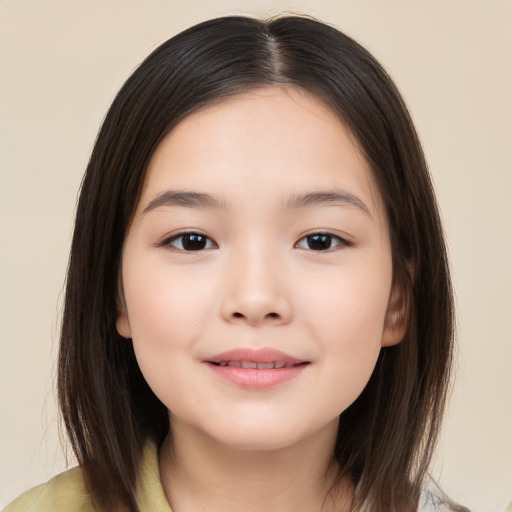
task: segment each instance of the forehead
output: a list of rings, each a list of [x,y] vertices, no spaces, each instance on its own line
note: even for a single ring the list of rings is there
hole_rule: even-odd
[[[166,136],[157,148],[148,167],[143,187],[141,202],[168,188],[188,190],[200,188],[220,196],[240,193],[249,189],[252,193],[266,198],[276,195],[283,197],[315,190],[326,190],[341,187],[364,199],[370,210],[380,206],[370,169],[360,150],[356,140],[346,125],[335,112],[316,96],[299,88],[273,86],[242,93],[196,111],[185,118]]]

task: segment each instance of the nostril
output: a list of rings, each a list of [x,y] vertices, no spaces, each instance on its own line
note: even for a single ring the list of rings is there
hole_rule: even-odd
[[[275,323],[279,323],[284,320],[285,317],[281,314],[275,311],[271,311],[267,313],[262,312],[258,311],[254,311],[249,309],[247,312],[243,313],[240,311],[233,310],[227,318],[229,318],[234,322],[247,322],[252,325],[256,325],[262,322],[264,323],[269,322],[273,324]]]
[[[271,312],[266,315],[265,316],[269,318],[279,318],[280,316],[279,314],[275,312]],[[233,315],[236,318],[245,318],[245,315],[239,312],[234,312]]]

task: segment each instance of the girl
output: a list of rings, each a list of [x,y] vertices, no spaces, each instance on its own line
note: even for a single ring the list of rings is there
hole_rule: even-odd
[[[408,512],[450,506],[425,490],[426,474],[437,437],[449,381],[453,344],[453,300],[441,225],[424,157],[408,112],[390,78],[372,56],[344,34],[313,19],[283,16],[266,22],[238,16],[202,22],[158,47],[129,78],[114,101],[96,142],[81,189],[69,266],[59,361],[58,391],[65,424],[80,465],[13,501],[6,511],[80,510],[173,511],[337,511]]]

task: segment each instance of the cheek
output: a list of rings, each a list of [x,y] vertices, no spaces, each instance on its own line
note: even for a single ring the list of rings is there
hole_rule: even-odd
[[[303,280],[301,289],[297,291],[296,297],[301,311],[301,315],[308,319],[319,331],[320,339],[345,341],[358,340],[363,345],[372,341],[380,344],[387,310],[391,285],[391,264],[385,261],[379,262],[373,265],[368,265],[362,260],[358,265],[341,267],[334,272],[316,272],[313,279]]]
[[[304,291],[299,295],[303,301],[301,306],[303,318],[307,319],[304,328],[308,330],[311,338],[318,340],[318,345],[321,349],[326,377],[331,385],[338,390],[336,406],[340,412],[350,405],[360,394],[371,376],[380,352],[391,283],[391,271],[385,272],[379,264],[373,272],[367,268],[359,270],[354,268],[349,272],[340,272],[326,280],[316,279],[317,286],[311,287],[309,294]]]
[[[158,388],[171,384],[170,379],[179,379],[184,364],[187,364],[187,358],[197,345],[198,341],[206,330],[207,314],[211,311],[212,291],[202,282],[186,271],[170,272],[169,266],[154,260],[144,267],[127,258],[123,263],[124,288],[128,313],[135,353],[141,370],[150,385],[158,395]]]
[[[145,338],[152,334],[151,338],[161,342],[169,339],[169,334],[173,332],[190,337],[196,329],[203,324],[205,314],[211,301],[212,291],[201,274],[193,271],[185,266],[173,268],[163,257],[155,257],[150,259],[144,266],[138,265],[136,258],[128,259],[123,262],[123,281],[130,322],[134,338]]]

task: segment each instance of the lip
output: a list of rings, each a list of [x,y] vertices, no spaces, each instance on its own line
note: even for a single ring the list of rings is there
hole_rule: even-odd
[[[245,349],[237,349],[217,354],[202,361],[218,376],[229,383],[247,389],[261,390],[271,388],[295,378],[308,366],[309,362],[293,357],[278,350],[269,348],[257,349],[259,350]]]

